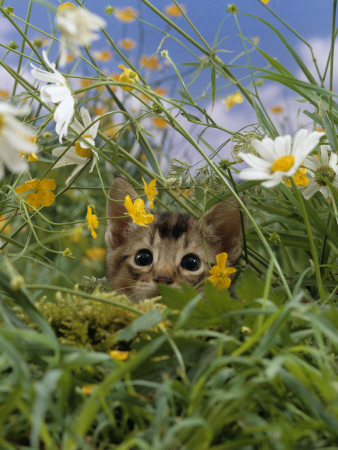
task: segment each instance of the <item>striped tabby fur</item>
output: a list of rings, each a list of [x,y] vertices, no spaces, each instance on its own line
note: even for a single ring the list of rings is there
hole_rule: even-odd
[[[105,238],[107,250],[107,263],[108,277],[113,289],[119,293],[127,295],[131,301],[136,303],[145,299],[158,295],[157,282],[179,286],[183,282],[195,285],[209,276],[210,267],[208,261],[212,265],[216,264],[216,255],[224,251],[228,253],[228,266],[233,265],[241,254],[242,235],[239,212],[233,204],[222,202],[217,204],[205,215],[204,220],[176,212],[155,214],[153,222],[146,228],[133,223],[130,217],[123,214],[127,211],[123,205],[126,194],[135,199],[138,195],[129,183],[118,176],[113,182],[109,194],[110,199],[107,204],[107,212],[108,220]],[[143,265],[144,261],[152,263]]]

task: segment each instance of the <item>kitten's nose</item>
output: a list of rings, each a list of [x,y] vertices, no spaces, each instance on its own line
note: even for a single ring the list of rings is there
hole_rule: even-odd
[[[158,283],[168,284],[172,284],[173,282],[173,281],[170,275],[162,274],[156,274],[153,280]]]

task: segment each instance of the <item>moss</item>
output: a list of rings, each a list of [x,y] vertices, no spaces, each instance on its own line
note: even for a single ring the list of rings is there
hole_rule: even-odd
[[[45,297],[38,301],[36,305],[45,318],[46,318],[54,330],[61,343],[74,346],[83,347],[99,351],[108,351],[112,349],[116,343],[116,338],[117,332],[131,323],[139,316],[137,313],[117,306],[104,303],[105,299],[120,303],[122,305],[131,305],[126,297],[118,296],[113,292],[108,293],[95,291],[93,295],[102,298],[102,302],[83,298],[80,293],[78,295],[63,294],[60,292],[56,292],[55,299],[51,300]],[[163,309],[164,305],[157,303],[155,298],[138,304],[133,304],[132,307],[142,312],[147,312],[152,309],[156,308]]]

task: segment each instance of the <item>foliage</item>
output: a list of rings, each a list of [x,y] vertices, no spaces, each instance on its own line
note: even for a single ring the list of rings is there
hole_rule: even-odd
[[[4,449],[214,449],[300,449],[333,448],[338,441],[337,314],[337,137],[338,111],[334,89],[334,70],[337,0],[332,0],[331,44],[324,69],[318,66],[313,46],[274,12],[272,0],[257,0],[257,15],[248,14],[229,4],[212,42],[207,42],[189,16],[189,7],[175,2],[163,9],[147,0],[141,0],[143,14],[130,6],[120,10],[105,4],[106,19],[91,15],[86,2],[64,3],[57,11],[52,2],[28,0],[24,8],[0,1],[1,20],[16,33],[16,41],[1,44],[0,63],[12,92],[0,91],[0,135],[0,447]],[[142,202],[154,202],[154,211],[179,210],[200,217],[220,201],[234,197],[247,222],[242,255],[229,290],[219,290],[208,281],[202,286],[160,287],[161,297],[136,304],[103,287],[104,257],[103,239],[109,188],[115,174],[130,180],[139,195],[131,215],[144,214]],[[280,160],[287,155],[288,170],[282,171],[278,185],[267,187],[259,175],[241,183],[241,160],[256,161],[256,156],[273,167],[281,168]],[[279,116],[283,107],[268,108],[261,97],[264,86],[284,86],[286,92],[297,96],[297,121]],[[269,31],[271,37],[291,58],[285,65],[241,30],[247,18]],[[288,153],[281,158],[277,144],[289,142],[303,126],[317,139],[297,167]],[[225,114],[231,114],[236,107],[255,114],[255,122],[237,130],[227,129],[214,111],[221,103]],[[223,24],[233,24],[243,50],[234,54],[229,52]],[[158,48],[150,55],[141,55],[147,29]],[[313,59],[313,67],[307,67],[293,42],[302,42]],[[108,20],[121,21],[121,39],[108,33]],[[125,37],[138,24],[140,32],[138,43]],[[106,39],[105,48],[99,48],[93,41],[100,36]],[[222,142],[216,149],[211,136],[218,132]],[[312,186],[310,194],[298,179]],[[77,31],[66,26],[70,18]],[[180,64],[177,50],[185,54]]]

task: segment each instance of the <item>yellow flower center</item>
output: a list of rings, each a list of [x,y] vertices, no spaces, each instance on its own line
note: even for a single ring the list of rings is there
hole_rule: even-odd
[[[75,145],[75,153],[79,156],[85,158],[89,158],[91,157],[93,153],[91,149],[82,147],[80,141],[77,141]],[[84,135],[83,138],[90,138],[92,137],[88,135]]]
[[[75,5],[73,3],[69,2],[66,2],[62,4],[58,7],[58,12],[63,10],[66,9],[71,8],[75,8]]]
[[[274,161],[271,167],[271,172],[274,173],[278,171],[286,172],[292,168],[294,164],[296,158],[292,155],[286,155],[281,157]]]

